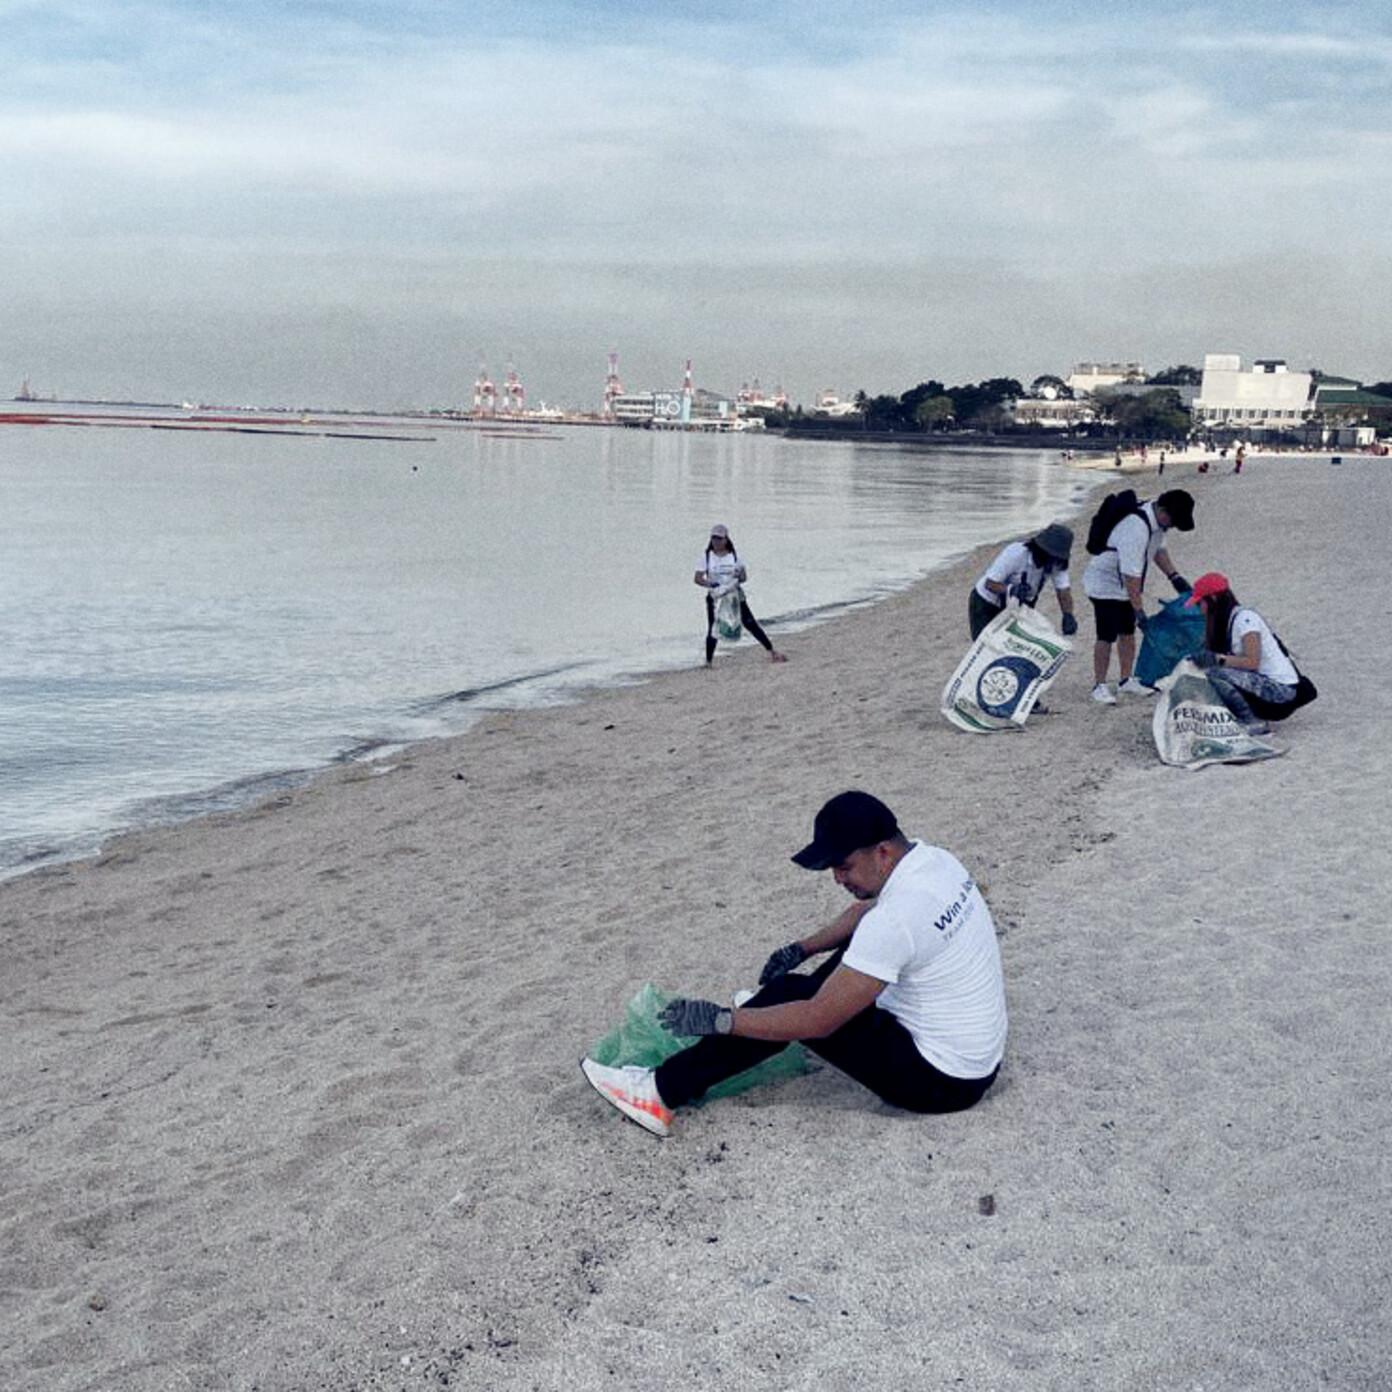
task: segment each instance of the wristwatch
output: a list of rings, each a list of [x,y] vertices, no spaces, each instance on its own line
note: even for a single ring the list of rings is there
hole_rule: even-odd
[[[715,1017],[715,1034],[726,1035],[731,1034],[733,1025],[733,1010],[725,1006],[717,1010]]]

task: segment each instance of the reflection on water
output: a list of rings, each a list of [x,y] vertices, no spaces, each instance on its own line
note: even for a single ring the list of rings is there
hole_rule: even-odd
[[[351,749],[459,729],[479,707],[558,700],[581,685],[697,660],[705,621],[700,592],[690,583],[712,522],[727,522],[750,572],[751,607],[777,627],[897,588],[978,543],[1040,525],[1066,509],[1087,485],[1049,453],[907,452],[892,447],[576,428],[529,440],[442,429],[431,443],[51,428],[10,428],[0,439],[7,507],[0,516],[0,615],[8,649],[0,689],[6,716],[0,735],[0,870],[153,815],[158,807],[202,807],[206,789],[323,765]]]

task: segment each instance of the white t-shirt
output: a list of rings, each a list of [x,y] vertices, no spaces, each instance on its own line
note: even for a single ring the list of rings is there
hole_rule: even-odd
[[[1145,502],[1138,513],[1129,514],[1115,525],[1107,539],[1108,549],[1091,559],[1084,571],[1083,584],[1086,595],[1093,599],[1125,600],[1129,598],[1122,576],[1141,578],[1154,557],[1165,545],[1166,529],[1161,527],[1156,519],[1153,502]]]
[[[715,582],[714,594],[718,596],[726,592],[735,584],[739,582],[739,571],[744,567],[734,551],[722,554],[712,551],[703,553],[695,568],[696,571],[704,571],[709,581]]]
[[[974,587],[979,596],[991,604],[1004,605],[1021,583],[1029,593],[1020,597],[1023,603],[1033,604],[1041,594],[1045,570],[1035,560],[1026,541],[1015,541],[1003,548]],[[1066,591],[1071,587],[1068,572],[1065,567],[1047,572],[1056,591]],[[995,593],[985,588],[988,580],[1005,586],[1005,594]]]
[[[960,862],[947,851],[916,841],[891,874],[872,909],[859,921],[843,958],[843,964],[888,984],[875,1001],[909,1030],[921,1055],[940,1071],[963,1080],[988,1076],[1001,1062],[1008,1029],[1000,956],[992,916],[975,882]]]
[[[1285,685],[1294,686],[1299,682],[1299,674],[1293,663],[1282,651],[1272,631],[1261,616],[1253,609],[1240,607],[1234,611],[1230,624],[1230,654],[1239,656],[1243,650],[1243,640],[1246,634],[1256,632],[1260,639],[1260,657],[1257,671],[1268,679]]]

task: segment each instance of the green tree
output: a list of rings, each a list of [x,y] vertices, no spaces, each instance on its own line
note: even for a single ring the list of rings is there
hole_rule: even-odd
[[[1147,379],[1149,384],[1157,386],[1166,385],[1174,386],[1187,385],[1200,385],[1202,381],[1202,372],[1191,365],[1180,364],[1167,367],[1160,372],[1152,375]]]
[[[1138,395],[1115,395],[1109,400],[1110,416],[1121,435],[1146,439],[1181,439],[1187,437],[1191,428],[1191,419],[1181,400],[1179,393],[1171,388],[1161,388]]]
[[[914,412],[914,419],[919,428],[926,431],[944,428],[953,418],[953,403],[951,398],[945,393],[925,398],[918,403]]]
[[[955,418],[959,424],[976,425],[994,424],[993,417],[999,414],[993,410],[1008,400],[1014,400],[1024,395],[1024,389],[1016,379],[994,378],[979,383],[950,388],[946,394],[952,399]]]
[[[1050,388],[1055,394],[1054,399],[1072,399],[1073,393],[1064,380],[1054,374],[1040,374],[1030,384],[1029,393],[1032,397],[1041,398]]]

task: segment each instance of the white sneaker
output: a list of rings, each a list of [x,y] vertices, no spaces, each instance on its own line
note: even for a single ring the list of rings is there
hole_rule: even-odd
[[[661,1137],[669,1137],[675,1114],[662,1100],[656,1086],[654,1070],[633,1065],[613,1067],[600,1064],[589,1058],[581,1060],[582,1073],[595,1089],[608,1101],[625,1115],[650,1132]]]
[[[1101,682],[1096,684],[1092,690],[1091,697],[1095,703],[1112,705],[1117,703],[1117,699],[1105,682]]]
[[[757,990],[746,988],[741,988],[734,993],[732,999],[732,1008],[739,1008],[745,1005],[757,994]]]
[[[1118,689],[1120,693],[1136,696],[1153,696],[1157,694],[1155,690],[1145,685],[1132,676],[1121,682]]]

